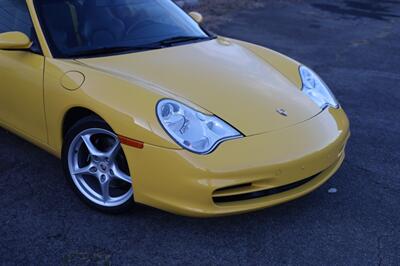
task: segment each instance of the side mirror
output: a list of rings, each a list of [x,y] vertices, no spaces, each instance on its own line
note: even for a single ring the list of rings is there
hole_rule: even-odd
[[[9,50],[13,50],[28,49],[32,46],[32,42],[29,37],[25,34],[21,32],[6,32],[0,34],[0,49]]]
[[[190,12],[189,15],[199,24],[201,24],[203,22],[203,18],[202,14],[201,14],[198,12]]]

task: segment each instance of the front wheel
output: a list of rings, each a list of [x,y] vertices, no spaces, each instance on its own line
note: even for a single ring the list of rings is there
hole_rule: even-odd
[[[111,213],[118,213],[126,211],[134,205],[133,194],[132,180],[130,176],[127,162],[118,137],[105,122],[96,117],[89,117],[80,121],[70,129],[66,135],[62,155],[62,160],[66,176],[73,188],[84,202],[99,210]]]

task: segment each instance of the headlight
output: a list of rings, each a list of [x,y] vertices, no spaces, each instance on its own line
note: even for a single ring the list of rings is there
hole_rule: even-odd
[[[242,137],[242,134],[225,122],[215,116],[206,115],[176,101],[168,99],[164,99],[158,103],[156,109],[158,118],[165,131],[182,147],[192,152],[202,154],[207,154],[213,151],[217,145],[226,140],[236,138]]]
[[[331,106],[335,108],[339,108],[339,104],[335,98],[333,94],[328,87],[317,74],[310,69],[304,66],[300,66],[300,75],[302,80],[303,86],[302,90],[304,94],[305,94],[314,101],[317,105],[323,109],[328,106]]]

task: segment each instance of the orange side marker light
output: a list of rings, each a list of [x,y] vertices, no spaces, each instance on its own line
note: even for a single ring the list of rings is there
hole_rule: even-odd
[[[143,149],[144,147],[144,143],[140,141],[129,138],[124,136],[118,135],[119,139],[121,143],[122,144],[139,149]]]

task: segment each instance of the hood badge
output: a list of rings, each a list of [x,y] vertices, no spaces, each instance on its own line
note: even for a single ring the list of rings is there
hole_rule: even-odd
[[[277,111],[276,112],[281,115],[287,117],[288,116],[288,112],[284,109],[280,108],[275,110]]]

